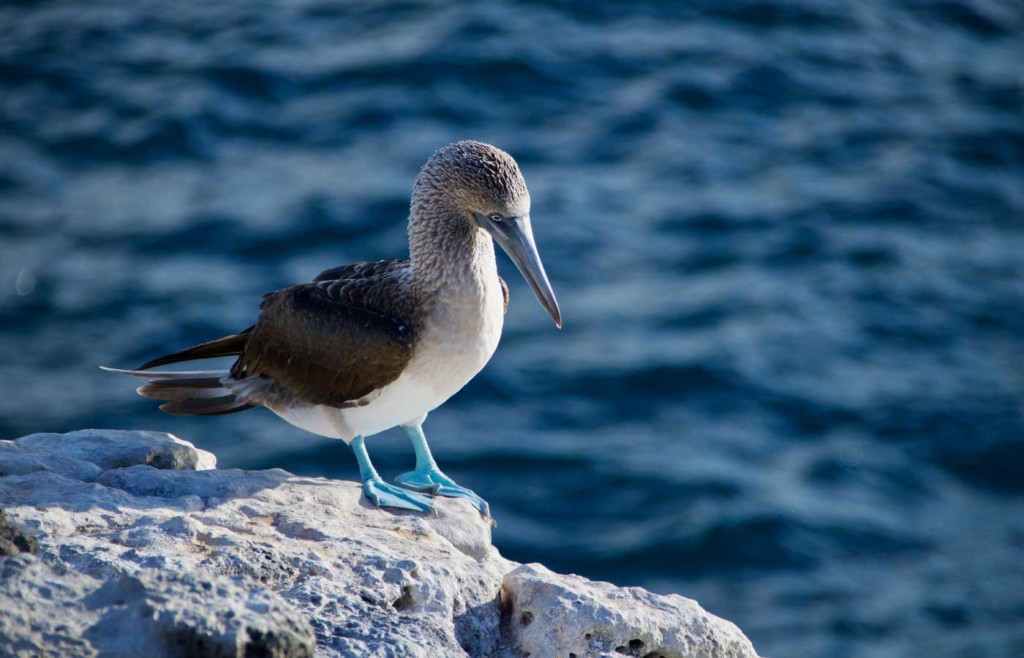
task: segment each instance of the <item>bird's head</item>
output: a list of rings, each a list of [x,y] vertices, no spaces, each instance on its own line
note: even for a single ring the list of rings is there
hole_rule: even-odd
[[[530,197],[523,177],[516,162],[510,155],[494,146],[474,141],[461,141],[444,147],[434,153],[421,170],[413,191],[413,216],[429,213],[431,208],[444,207],[473,230],[485,231],[506,252],[530,286],[540,303],[560,328],[562,323],[559,307],[535,245],[530,220]]]

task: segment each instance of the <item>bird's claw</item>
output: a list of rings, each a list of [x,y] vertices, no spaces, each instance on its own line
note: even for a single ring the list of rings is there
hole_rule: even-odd
[[[431,495],[438,495],[444,484],[433,478],[431,473],[423,471],[411,471],[400,475],[395,478],[396,482],[405,488]]]
[[[428,496],[388,484],[378,479],[363,480],[363,491],[367,498],[378,507],[396,508],[424,512],[436,515],[433,502]]]
[[[489,506],[487,502],[471,490],[456,484],[453,480],[437,469],[415,470],[398,476],[396,480],[400,485],[416,491],[427,492],[432,495],[461,498],[468,500],[485,518],[490,518]]]

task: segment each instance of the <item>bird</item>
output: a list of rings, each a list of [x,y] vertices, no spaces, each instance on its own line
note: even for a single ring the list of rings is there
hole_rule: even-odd
[[[256,322],[242,331],[156,358],[134,369],[102,368],[108,371],[145,379],[136,391],[144,397],[163,401],[160,410],[175,415],[220,415],[264,407],[292,425],[318,435],[345,441],[355,453],[364,495],[375,506],[434,513],[436,495],[467,499],[485,518],[491,518],[488,503],[475,492],[456,483],[440,470],[431,452],[422,427],[428,414],[443,404],[483,369],[497,348],[509,302],[508,286],[497,272],[494,242],[506,252],[558,329],[562,326],[562,314],[536,247],[530,220],[531,200],[516,159],[498,147],[475,141],[460,141],[440,148],[428,158],[415,179],[408,218],[409,258],[357,262],[329,269],[309,281],[264,294]],[[364,439],[400,425],[407,433],[416,456],[414,469],[397,477],[397,485],[384,482],[372,463]],[[234,364],[227,370],[164,371],[152,369],[181,362],[234,356]]]

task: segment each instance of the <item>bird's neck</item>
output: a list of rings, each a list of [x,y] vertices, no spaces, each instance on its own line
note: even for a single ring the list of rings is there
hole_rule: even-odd
[[[427,310],[440,306],[463,307],[467,313],[483,306],[493,286],[498,285],[494,247],[491,237],[449,207],[435,207],[427,214],[414,206],[409,228],[410,248],[414,287],[420,307]]]

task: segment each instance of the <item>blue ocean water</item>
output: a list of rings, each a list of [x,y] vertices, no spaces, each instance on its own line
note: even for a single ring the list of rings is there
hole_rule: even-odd
[[[171,418],[95,365],[125,366],[243,328],[255,318],[260,294],[348,261],[403,256],[408,197],[417,168],[436,147],[466,137],[495,143],[516,156],[531,188],[535,234],[563,310],[565,329],[555,330],[507,259],[499,263],[513,296],[500,350],[482,375],[429,419],[425,429],[444,470],[488,499],[498,520],[494,543],[509,558],[690,597],[741,626],[764,656],[816,658],[1024,656],[1024,9],[1014,0],[639,2],[163,2],[8,2],[0,14],[0,438],[92,426],[168,430],[218,454],[222,467],[281,467],[303,474],[355,479],[355,462],[344,445],[297,431],[262,410],[220,418]],[[367,442],[381,471],[393,476],[411,465],[411,450],[400,431]]]

